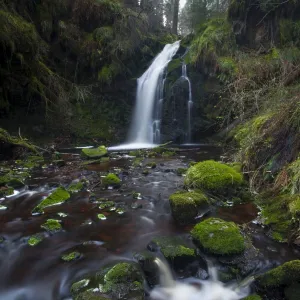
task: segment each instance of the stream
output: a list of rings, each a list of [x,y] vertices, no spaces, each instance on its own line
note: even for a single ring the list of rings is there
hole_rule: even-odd
[[[170,214],[169,195],[182,188],[184,177],[177,174],[177,168],[187,168],[190,162],[210,159],[221,160],[222,149],[212,145],[198,145],[181,148],[176,152],[176,156],[157,158],[146,158],[143,163],[156,162],[156,168],[150,169],[148,175],[143,175],[144,167],[133,167],[134,158],[129,156],[124,152],[116,152],[109,162],[82,167],[78,149],[61,149],[66,165],[60,168],[52,164],[32,170],[30,179],[26,181],[26,187],[13,196],[1,199],[0,204],[8,208],[0,211],[0,235],[4,240],[0,245],[0,299],[10,300],[55,299],[71,299],[69,290],[72,283],[86,274],[96,270],[111,261],[132,261],[135,252],[144,250],[153,237],[159,235],[180,235],[190,244],[189,232],[192,226],[180,226],[175,224]],[[260,211],[251,203],[226,206],[211,211],[209,215],[218,216],[225,220],[231,220],[241,225],[248,223],[248,228],[251,233],[253,245],[261,251],[262,257],[256,269],[257,273],[288,261],[300,257],[299,250],[285,244],[280,244],[273,241],[265,235],[264,230],[256,220]],[[48,207],[43,215],[32,215],[31,211],[37,204],[59,185],[67,186],[73,180],[84,178],[89,181],[90,190],[86,190],[73,194],[69,200],[62,204]],[[122,181],[121,187],[117,189],[104,189],[97,184],[101,175],[105,175],[109,171],[118,174]],[[63,230],[53,234],[45,232],[39,227],[49,218],[60,220]],[[61,260],[61,255],[76,250],[82,255],[76,261],[66,262]],[[39,244],[33,247],[27,244],[30,235],[43,232],[44,238]],[[115,202],[115,206],[107,210],[100,210],[97,198]],[[187,270],[173,272],[178,281],[195,275]],[[96,216],[102,212],[107,219],[101,220]]]

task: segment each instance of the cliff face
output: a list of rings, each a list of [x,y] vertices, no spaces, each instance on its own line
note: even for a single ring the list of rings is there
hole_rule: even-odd
[[[5,127],[16,130],[13,123],[32,134],[42,135],[63,132],[63,136],[90,137],[108,140],[115,138],[117,133],[123,134],[121,129],[128,123],[135,92],[135,78],[140,75],[157,52],[169,41],[173,41],[173,37],[162,31],[155,32],[148,24],[148,15],[127,7],[121,2],[113,0],[68,0],[10,1],[2,0],[0,4],[0,45],[1,62],[0,79],[0,116]]]

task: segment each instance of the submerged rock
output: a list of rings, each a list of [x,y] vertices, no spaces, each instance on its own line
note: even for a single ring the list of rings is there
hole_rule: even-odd
[[[67,262],[75,260],[79,258],[80,258],[81,254],[79,252],[75,251],[70,253],[69,253],[62,256],[61,258],[62,260]]]
[[[243,177],[241,173],[237,172],[234,168],[228,166],[228,165],[211,160],[207,160],[209,161],[200,162],[189,168],[186,174],[185,181],[185,185],[190,188],[196,188],[206,190],[214,193],[221,194],[227,193],[229,191],[234,190],[238,187],[242,185],[243,181]]]
[[[203,213],[207,211],[209,207],[209,203],[207,197],[203,193],[199,192],[190,192],[180,191],[171,195],[169,199],[173,218],[175,219],[175,221],[181,224],[188,224],[194,222],[199,213]]]
[[[97,148],[86,148],[82,149],[81,154],[84,157],[91,159],[95,159],[100,158],[106,155],[107,155],[108,152],[106,147],[104,146],[100,146]]]
[[[104,294],[111,299],[128,299],[143,300],[144,296],[143,281],[144,281],[143,274],[136,263],[121,262],[101,270],[94,275],[74,283],[71,288],[71,293],[75,299],[89,299],[91,298],[83,298],[90,295],[94,299],[100,299],[104,298]]]
[[[64,202],[70,198],[70,196],[69,192],[62,187],[59,187],[45,199],[40,202],[32,211],[33,214],[39,213],[43,213],[44,212],[44,208],[51,206],[60,204],[60,203]]]
[[[34,235],[30,237],[28,241],[28,245],[32,246],[36,246],[38,244],[43,240],[43,236],[40,234],[36,234],[38,235]]]
[[[80,181],[76,182],[71,183],[67,190],[68,190],[68,192],[72,193],[76,193],[83,190],[84,188],[84,182]]]
[[[203,249],[209,253],[217,255],[229,255],[238,254],[242,253],[245,249],[245,242],[244,238],[241,233],[238,226],[232,222],[227,222],[221,219],[217,218],[210,218],[206,220],[199,223],[191,230],[191,234],[193,238]]]
[[[42,228],[49,232],[53,233],[61,230],[62,228],[61,224],[60,224],[59,220],[51,219],[49,219],[45,222],[47,223],[42,224],[41,227]]]

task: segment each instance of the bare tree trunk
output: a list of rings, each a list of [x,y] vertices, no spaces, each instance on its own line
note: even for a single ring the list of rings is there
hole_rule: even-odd
[[[177,35],[178,23],[179,6],[179,4],[180,0],[174,0],[174,5],[173,16],[172,29],[172,33]]]

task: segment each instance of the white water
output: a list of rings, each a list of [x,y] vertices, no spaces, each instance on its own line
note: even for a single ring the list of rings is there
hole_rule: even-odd
[[[189,90],[189,94],[187,108],[187,141],[185,142],[190,143],[191,141],[191,113],[193,105],[191,83],[187,75],[187,67],[185,63],[183,63],[182,68],[182,78],[183,78],[188,82]]]
[[[238,286],[236,285],[227,286],[218,280],[216,270],[212,267],[209,268],[209,272],[210,278],[207,280],[201,280],[195,279],[188,283],[176,282],[173,278],[171,272],[166,264],[157,258],[156,257],[155,261],[159,268],[160,272],[160,280],[161,286],[154,288],[150,295],[152,300],[238,300],[246,297],[249,293],[249,286],[251,282],[250,280]]]
[[[160,143],[161,133],[161,117],[163,101],[164,84],[165,80],[164,75],[165,70],[171,60],[178,50],[180,45],[180,41],[176,41],[175,43],[166,45],[160,54],[158,54],[150,66],[142,76],[138,80],[135,109],[134,110],[133,117],[129,132],[128,143],[126,144],[110,148],[110,150],[124,150],[133,149],[150,148]]]

